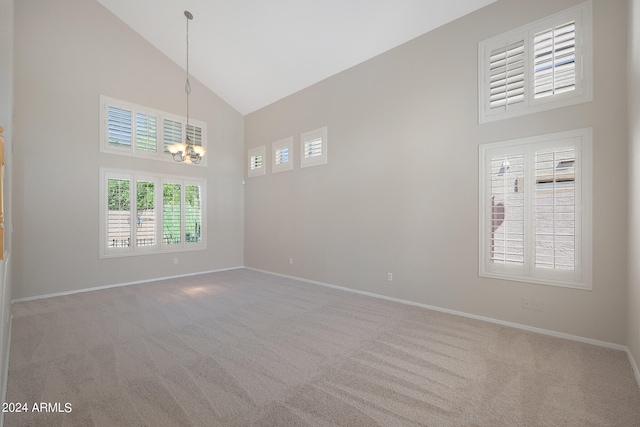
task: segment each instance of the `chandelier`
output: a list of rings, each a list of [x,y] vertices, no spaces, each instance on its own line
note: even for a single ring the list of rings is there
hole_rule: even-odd
[[[191,92],[191,87],[189,79],[189,20],[193,20],[193,15],[188,11],[184,11],[184,14],[187,19],[186,44],[186,81],[185,88],[187,109],[185,133],[185,139],[184,143],[176,143],[167,147],[173,158],[176,162],[193,163],[199,163],[205,155],[206,150],[202,146],[192,144],[189,134],[190,125],[189,124],[189,95]],[[191,126],[192,133],[195,131],[195,126]]]

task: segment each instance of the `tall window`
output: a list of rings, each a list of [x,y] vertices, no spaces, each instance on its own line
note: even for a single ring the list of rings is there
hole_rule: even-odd
[[[115,175],[108,179],[107,184],[108,197],[107,204],[108,208],[107,223],[107,248],[131,247],[131,187],[129,178]]]
[[[206,249],[205,181],[182,177],[153,175],[131,171],[121,171],[101,168],[100,257],[132,255],[154,252]]]
[[[163,183],[163,244],[170,245],[181,244],[182,226],[182,199],[181,195],[182,191],[182,186],[178,183]]]
[[[138,179],[136,182],[136,204],[137,208],[135,222],[136,220],[136,246],[154,246],[156,243],[156,232],[157,228],[156,221],[157,223],[155,205],[156,207],[155,196],[156,182],[152,180],[142,180]]]
[[[591,31],[592,23],[591,0],[572,8],[533,23],[494,37],[479,43],[479,119],[480,123],[591,101],[592,97],[592,40]]]
[[[187,184],[185,188],[185,239],[187,243],[200,243],[202,238],[201,232],[202,216],[202,207],[201,203],[202,193],[202,189],[201,185],[193,184],[194,185]]]
[[[192,144],[206,147],[206,123],[193,120],[187,127],[185,118],[131,103],[107,97],[101,95],[101,120],[100,124],[101,134],[101,151],[107,153],[125,155],[165,161],[173,161],[167,147],[175,143],[184,142],[185,135],[189,136]],[[202,161],[197,165],[207,166]]]
[[[572,287],[591,288],[591,130],[586,129],[511,141],[481,145],[480,153],[480,275],[490,277]]]

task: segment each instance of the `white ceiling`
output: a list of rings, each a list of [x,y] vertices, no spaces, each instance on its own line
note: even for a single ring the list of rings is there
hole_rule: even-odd
[[[177,0],[97,0],[157,48],[182,67],[186,68],[186,19],[183,12],[188,9],[195,18],[189,22],[189,73],[244,115],[248,114],[315,83],[384,52],[495,1],[490,0]]]

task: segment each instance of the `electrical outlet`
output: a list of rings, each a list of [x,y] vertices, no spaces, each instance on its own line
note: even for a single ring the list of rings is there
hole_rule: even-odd
[[[292,265],[293,263],[293,258],[289,258],[289,264]]]
[[[178,258],[174,258],[174,264],[178,264],[179,263],[179,259]]]
[[[388,275],[388,281],[392,281],[393,279],[392,273],[389,272]]]
[[[544,304],[542,301],[534,300],[533,309],[537,311],[544,311]]]
[[[524,309],[530,310],[533,309],[533,301],[534,300],[530,299],[523,298],[522,303],[523,310]]]

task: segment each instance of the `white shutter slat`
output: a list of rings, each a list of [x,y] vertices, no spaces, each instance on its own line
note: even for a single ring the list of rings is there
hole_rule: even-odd
[[[304,147],[305,153],[304,151],[305,158],[308,158],[322,155],[322,138],[317,138],[310,140],[306,141]]]
[[[574,20],[539,33],[534,36],[534,57],[533,72],[534,98],[541,98],[569,91],[576,90],[576,26]]]
[[[108,146],[131,148],[132,134],[132,112],[126,109],[113,106],[108,106],[107,113],[107,128]]]
[[[138,112],[136,115],[136,149],[141,151],[156,152],[157,148],[157,117]]]
[[[524,39],[508,46],[492,51],[490,55],[489,66],[489,105],[491,109],[500,108],[504,108],[509,105],[524,101],[524,74],[525,70],[524,65],[525,58],[524,51]]]
[[[535,266],[540,268],[570,270],[575,270],[575,262],[576,211],[575,202],[575,147],[567,147],[541,151],[535,153],[535,174],[536,178],[535,203]]]
[[[203,136],[203,132],[201,127],[196,126],[192,125],[187,125],[186,128],[187,134],[190,139],[191,143],[194,145],[202,146]]]
[[[301,133],[300,138],[300,167],[303,168],[311,166],[327,165],[327,127],[325,127]]]
[[[182,142],[182,124],[179,122],[167,119],[163,119],[163,144],[165,153],[169,153],[168,146],[173,144]]]
[[[252,155],[250,161],[250,170],[254,170],[262,168],[263,164],[263,162],[262,155]]]
[[[278,149],[276,150],[275,159],[275,164],[278,165],[286,163],[289,161],[289,150],[286,146],[285,148]]]
[[[490,194],[489,206],[491,207],[490,224],[491,235],[490,242],[490,261],[494,263],[513,265],[524,265],[524,216],[525,212],[523,180],[524,172],[524,154],[513,154],[491,157]]]

